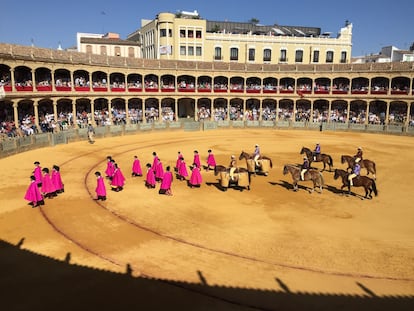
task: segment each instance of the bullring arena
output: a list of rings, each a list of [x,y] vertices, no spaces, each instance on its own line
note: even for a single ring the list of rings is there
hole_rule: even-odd
[[[369,133],[272,129],[222,129],[210,131],[153,131],[136,134],[97,139],[95,145],[83,140],[19,153],[0,160],[2,170],[0,206],[1,270],[0,285],[4,310],[50,309],[61,310],[83,309],[87,306],[103,310],[132,308],[146,310],[349,310],[412,310],[414,303],[414,234],[412,200],[414,150],[411,137]],[[222,192],[213,171],[202,171],[203,183],[200,188],[193,189],[175,178],[172,186],[173,196],[158,195],[158,189],[145,189],[143,177],[131,177],[132,157],[137,154],[143,164],[152,161],[152,152],[156,151],[164,165],[175,165],[177,151],[181,151],[189,164],[194,150],[198,150],[204,165],[208,149],[212,149],[219,164],[227,165],[232,154],[238,156],[242,150],[252,152],[256,143],[260,144],[262,153],[272,158],[273,166],[268,176],[251,176],[251,190],[228,189]],[[323,171],[325,184],[322,194],[308,192],[311,182],[300,182],[299,192],[292,191],[290,175],[282,175],[283,164],[301,162],[300,149],[304,146],[313,147],[316,141],[321,143],[323,152],[332,155],[335,168],[347,168],[340,161],[341,154],[354,154],[358,146],[364,147],[364,156],[376,162],[378,195],[369,200],[362,198],[363,188],[353,188],[351,196],[340,193],[341,181],[333,179],[333,172]],[[66,192],[53,199],[47,199],[44,206],[32,209],[23,199],[35,161],[39,161],[42,167],[60,166]],[[103,202],[93,200],[96,183],[94,171],[105,171],[107,155],[114,157],[126,177],[126,184],[122,192],[108,192],[108,199]],[[237,163],[246,168],[244,160]],[[320,163],[313,163],[320,170]]]

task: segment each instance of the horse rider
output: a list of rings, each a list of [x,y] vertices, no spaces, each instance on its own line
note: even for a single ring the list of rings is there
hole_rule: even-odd
[[[358,163],[362,160],[363,152],[361,147],[358,147],[357,152],[354,156],[355,162]]]
[[[320,144],[318,141],[318,144],[317,142],[314,150],[313,153],[313,160],[316,161],[318,156],[319,154],[320,156],[321,150]]]
[[[236,159],[234,155],[231,156],[231,161],[229,165],[230,169],[229,173],[230,177],[230,178],[233,182],[234,178],[234,174],[237,168],[237,163]]]
[[[303,163],[301,167],[301,169],[300,176],[302,181],[306,180],[305,179],[304,176],[307,171],[309,170],[310,166],[308,158],[305,155],[303,158]]]
[[[254,153],[253,153],[255,164],[257,167],[260,166],[258,162],[258,160],[260,157],[260,149],[258,144],[256,144],[255,147]]]
[[[350,186],[353,186],[353,178],[358,177],[360,174],[360,164],[357,162],[356,161],[353,167],[352,172],[348,177],[348,180],[350,184]]]

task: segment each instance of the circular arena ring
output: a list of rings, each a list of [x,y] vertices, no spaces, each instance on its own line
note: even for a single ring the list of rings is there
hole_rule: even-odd
[[[85,141],[34,150],[1,159],[2,177],[0,181],[0,262],[2,269],[0,289],[6,299],[3,304],[10,310],[14,307],[36,308],[46,304],[62,311],[89,305],[110,310],[138,305],[144,309],[216,310],[353,309],[362,307],[366,310],[413,308],[414,297],[414,211],[410,194],[414,183],[414,147],[411,137],[373,134],[255,129],[251,130],[220,130],[201,132],[154,132],[100,139],[92,145]],[[234,188],[223,191],[213,171],[202,171],[203,183],[200,188],[190,188],[186,182],[174,179],[172,186],[173,196],[158,195],[159,183],[156,189],[146,189],[144,177],[131,177],[133,158],[137,155],[144,170],[145,163],[152,163],[152,152],[156,151],[164,166],[175,166],[178,150],[182,153],[188,166],[192,164],[193,150],[198,150],[202,164],[206,164],[207,150],[212,149],[218,164],[228,166],[232,154],[237,158],[242,151],[253,152],[255,144],[260,144],[261,152],[272,159],[273,165],[268,175],[251,175],[250,192]],[[376,162],[378,195],[369,200],[364,198],[364,188],[352,188],[351,194],[341,193],[341,180],[333,178],[334,172],[323,171],[325,185],[322,193],[309,191],[313,184],[309,181],[299,182],[299,191],[293,191],[291,175],[283,175],[283,165],[302,163],[301,147],[314,147],[315,142],[320,142],[323,152],[332,155],[334,168],[347,169],[340,159],[342,154],[354,154],[358,145],[363,147],[365,157]],[[52,199],[46,199],[43,207],[31,208],[23,199],[35,161],[39,161],[43,168],[59,164],[66,191]],[[116,161],[127,179],[123,191],[112,192],[107,179],[107,201],[95,201],[96,170],[104,174],[108,155]],[[315,162],[311,165],[321,170],[324,164]],[[246,167],[246,160],[238,160],[239,167]],[[25,299],[19,301],[22,289],[27,293]]]

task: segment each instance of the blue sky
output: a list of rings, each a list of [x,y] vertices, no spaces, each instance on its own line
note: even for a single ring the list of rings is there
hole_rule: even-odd
[[[141,19],[152,19],[160,12],[176,12],[180,10],[191,11],[197,10],[202,18],[209,20],[226,20],[240,22],[246,22],[255,17],[262,24],[271,25],[276,23],[280,25],[321,27],[322,32],[331,32],[335,36],[348,19],[353,25],[353,44],[352,55],[357,56],[379,52],[381,47],[391,45],[407,50],[414,41],[414,0],[397,0],[390,2],[353,0],[343,1],[321,0],[317,1],[301,0],[290,1],[268,0],[251,0],[225,1],[209,0],[205,1],[189,0],[182,1],[164,0],[136,0],[122,1],[72,0],[68,1],[42,0],[32,1],[20,0],[18,1],[5,1],[1,4],[0,33],[0,42],[34,46],[49,48],[57,48],[60,42],[63,48],[76,46],[76,32],[101,33],[113,32],[119,33],[122,39],[140,27]]]

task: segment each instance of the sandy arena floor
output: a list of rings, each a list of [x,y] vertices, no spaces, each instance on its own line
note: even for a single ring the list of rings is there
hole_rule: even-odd
[[[155,132],[97,140],[95,144],[79,142],[27,152],[0,160],[2,175],[0,182],[0,236],[3,258],[12,244],[22,252],[26,250],[70,265],[91,267],[95,270],[125,274],[138,279],[161,279],[176,298],[192,303],[190,309],[208,310],[295,309],[288,301],[275,306],[274,301],[242,292],[247,289],[259,293],[280,293],[288,295],[315,294],[325,297],[337,296],[374,298],[387,297],[405,297],[412,306],[414,293],[414,214],[412,190],[414,183],[414,146],[412,137],[354,133],[271,130],[217,130],[204,132]],[[242,150],[253,152],[255,142],[260,144],[262,153],[272,158],[273,168],[268,176],[252,176],[250,191],[233,189],[224,192],[219,189],[217,178],[212,171],[202,173],[204,182],[200,189],[190,189],[186,183],[173,179],[173,197],[159,195],[157,190],[146,190],[143,177],[131,177],[132,157],[137,154],[143,167],[148,162],[152,163],[152,152],[156,151],[164,165],[175,166],[177,151],[183,152],[187,165],[191,164],[194,150],[198,150],[204,165],[208,149],[212,149],[219,164],[227,165],[231,154],[238,156]],[[333,179],[333,172],[324,172],[325,186],[322,194],[308,192],[311,182],[302,182],[298,193],[290,189],[291,177],[282,173],[284,163],[302,163],[301,146],[313,148],[316,142],[321,142],[322,152],[333,156],[334,168],[346,168],[340,161],[341,154],[353,155],[359,145],[364,148],[364,157],[376,162],[378,196],[370,200],[361,199],[363,188],[352,188],[357,195],[346,196],[338,192],[342,182]],[[31,208],[23,198],[36,159],[44,167],[60,166],[66,191],[40,208]],[[127,179],[124,191],[117,193],[108,190],[108,201],[102,202],[94,201],[95,171],[104,172],[108,154],[114,157]],[[35,267],[36,273],[15,267],[11,261],[0,270],[1,291],[21,287],[36,291],[38,279],[59,278],[54,274],[37,274],[48,264]],[[27,300],[13,299],[6,300],[7,311],[16,306],[37,308],[36,297]],[[64,273],[61,278],[70,293],[81,281]],[[316,308],[330,305],[345,310],[349,305],[328,301],[312,303]],[[53,286],[42,285],[53,295]],[[239,293],[217,289],[239,289]],[[243,159],[238,165],[247,167]],[[321,163],[314,163],[315,167],[322,168]],[[170,306],[175,307],[171,297]]]

